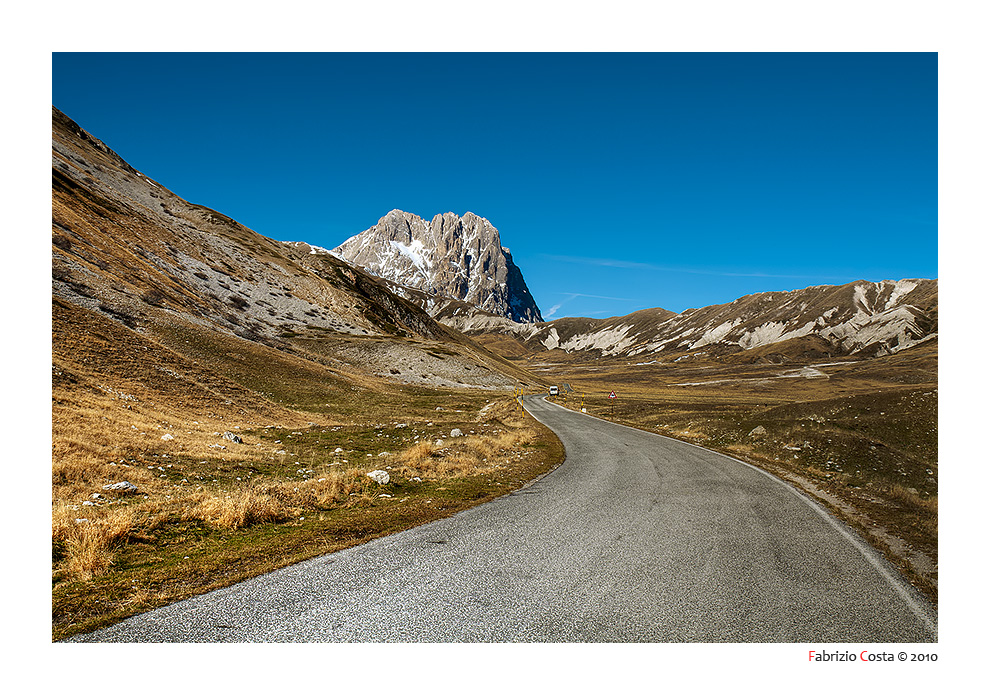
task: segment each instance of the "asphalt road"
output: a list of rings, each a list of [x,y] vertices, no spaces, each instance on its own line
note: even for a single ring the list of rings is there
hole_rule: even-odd
[[[935,642],[935,612],[888,564],[839,522],[781,481],[739,461],[691,445],[573,413],[539,399],[528,398],[527,409],[556,432],[566,447],[566,462],[531,486],[450,518],[312,560],[138,616],[71,641],[173,642],[327,641],[510,642]]]

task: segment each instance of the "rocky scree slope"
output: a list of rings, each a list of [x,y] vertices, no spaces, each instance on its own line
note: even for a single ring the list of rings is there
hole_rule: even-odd
[[[52,115],[52,301],[99,314],[141,334],[160,334],[177,325],[190,325],[315,360],[321,357],[301,348],[297,338],[376,339],[405,342],[404,355],[414,343],[456,345],[465,376],[461,385],[472,386],[469,367],[480,365],[478,387],[509,387],[518,376],[498,373],[509,365],[458,333],[435,321],[420,307],[392,293],[386,283],[329,254],[318,254],[261,236],[219,212],[183,200],[125,162],[120,156],[53,106]],[[373,350],[374,359],[366,366],[378,374],[381,350]],[[406,375],[386,369],[384,376],[401,381]]]
[[[765,353],[769,346],[800,345],[801,350],[823,356],[859,355],[869,357],[892,354],[922,342],[937,340],[938,299],[937,280],[921,279],[876,282],[858,281],[840,286],[818,286],[787,292],[768,292],[745,296],[727,304],[687,310],[679,314],[659,309],[642,310],[626,316],[603,319],[566,318],[545,323],[519,324],[494,316],[467,316],[444,318],[446,323],[471,336],[509,335],[524,344],[529,350],[542,351],[559,349],[569,353],[587,352],[600,356],[625,357],[681,354],[714,356],[753,350]]]
[[[332,251],[335,255],[363,268],[370,273],[426,295],[424,307],[432,316],[451,309],[451,299],[476,307],[482,311],[523,323],[543,320],[540,311],[508,249],[502,246],[498,230],[486,219],[469,212],[462,217],[451,212],[436,215],[429,223],[416,215],[393,209],[374,226],[349,239]]]

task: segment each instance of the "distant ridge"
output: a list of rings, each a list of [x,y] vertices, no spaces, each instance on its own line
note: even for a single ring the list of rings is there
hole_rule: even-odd
[[[646,355],[695,355],[716,356],[745,351],[764,353],[787,343],[790,349],[823,356],[859,355],[869,357],[892,354],[938,337],[938,294],[937,279],[904,279],[877,282],[859,281],[840,286],[818,286],[787,292],[767,292],[744,296],[730,303],[688,310],[678,314],[661,309],[649,309],[610,319],[564,318],[546,323],[519,325],[491,316],[456,316],[442,319],[445,323],[470,335],[510,335],[532,350],[561,350],[565,352],[589,352],[601,356],[628,357]]]

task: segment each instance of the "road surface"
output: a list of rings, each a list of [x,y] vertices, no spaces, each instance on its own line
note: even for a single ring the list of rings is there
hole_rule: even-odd
[[[566,446],[566,462],[531,486],[452,517],[305,562],[138,616],[72,641],[181,642],[317,641],[524,642],[935,642],[935,612],[882,558],[815,504],[775,478],[734,459],[678,441],[602,421],[531,397],[526,409],[556,432]]]

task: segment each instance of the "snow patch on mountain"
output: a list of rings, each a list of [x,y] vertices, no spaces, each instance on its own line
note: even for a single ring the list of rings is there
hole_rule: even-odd
[[[285,242],[290,246],[304,249],[308,249],[308,253],[312,255],[317,255],[324,254],[336,256],[333,252],[325,248],[309,244],[306,242],[297,241],[293,242]]]
[[[773,376],[767,377],[743,378],[732,378],[693,382],[686,382],[671,384],[675,386],[708,386],[727,383],[741,383],[745,382],[756,383],[766,383],[771,379],[785,379],[794,378],[817,379],[830,379],[829,375],[822,371],[813,367],[804,367],[800,369],[790,370]],[[847,363],[836,363],[839,364],[849,364]]]
[[[796,378],[815,379],[822,378],[829,379],[830,377],[824,372],[811,366],[807,366],[799,369],[785,371],[776,378]]]
[[[396,250],[400,255],[408,259],[419,271],[425,278],[429,278],[429,270],[431,263],[429,259],[426,255],[425,249],[422,241],[415,239],[412,243],[407,245],[395,240],[389,242],[392,248]]]

